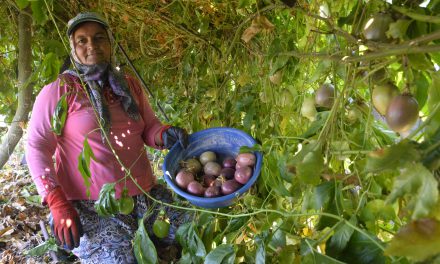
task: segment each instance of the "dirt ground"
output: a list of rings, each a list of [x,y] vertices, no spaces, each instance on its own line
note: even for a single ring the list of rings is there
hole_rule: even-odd
[[[21,155],[13,155],[8,162],[0,172],[0,263],[53,263],[48,253],[40,257],[33,257],[26,255],[26,251],[31,249],[45,241],[40,226],[40,221],[43,221],[47,229],[49,229],[48,220],[49,209],[40,204],[40,198],[33,183],[26,165],[21,165]]]
[[[75,256],[66,252],[61,252],[57,253],[58,262],[54,261],[50,254],[46,253],[42,256],[37,257],[26,255],[27,251],[45,242],[40,223],[42,220],[46,229],[50,235],[49,218],[49,209],[41,204],[40,197],[31,178],[27,166],[22,164],[23,148],[19,145],[16,150],[7,163],[0,172],[0,264],[6,264],[25,263],[29,264],[40,263],[81,263]],[[161,247],[157,244],[156,247],[160,263],[171,263],[177,260],[180,252],[177,248],[168,246]]]

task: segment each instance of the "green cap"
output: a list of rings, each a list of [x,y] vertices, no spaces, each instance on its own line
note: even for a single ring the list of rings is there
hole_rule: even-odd
[[[86,22],[95,22],[101,24],[104,28],[108,28],[109,27],[107,21],[100,15],[96,13],[92,12],[83,12],[81,13],[80,13],[75,17],[69,20],[67,26],[68,27],[67,31],[67,35],[70,36],[74,31],[79,24]]]

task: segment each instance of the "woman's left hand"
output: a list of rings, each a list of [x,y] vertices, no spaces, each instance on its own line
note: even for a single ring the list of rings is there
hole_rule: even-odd
[[[188,143],[188,134],[185,129],[179,127],[175,127],[171,126],[163,132],[162,131],[162,136],[163,144],[165,148],[170,149],[178,140],[184,149],[187,147]]]

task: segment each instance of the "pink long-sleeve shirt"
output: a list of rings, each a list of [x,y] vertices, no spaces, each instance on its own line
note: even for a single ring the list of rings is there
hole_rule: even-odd
[[[101,134],[93,108],[81,86],[79,79],[70,75],[65,74],[52,83],[45,86],[36,98],[28,128],[28,139],[26,149],[26,157],[31,175],[44,202],[47,195],[55,186],[61,186],[69,200],[97,200],[102,185],[106,183],[112,183],[125,177],[126,173],[115,157],[110,147],[102,143]],[[145,145],[158,149],[162,148],[156,145],[155,136],[164,126],[156,117],[147,100],[138,81],[130,76],[126,76],[131,93],[138,106],[141,118],[137,121],[130,118],[123,109],[116,96],[110,95],[106,97],[111,119],[111,125],[109,137],[116,154],[143,190],[149,191],[156,182],[145,149]],[[91,159],[90,166],[91,178],[90,197],[87,196],[84,181],[78,169],[78,158],[83,148],[83,143],[86,136],[97,161]],[[66,93],[68,108],[66,122],[60,136],[56,135],[51,129],[51,120],[58,101]],[[121,190],[126,186],[131,196],[143,193],[129,177],[116,185],[116,196],[120,197]],[[55,165],[52,157],[55,156]]]

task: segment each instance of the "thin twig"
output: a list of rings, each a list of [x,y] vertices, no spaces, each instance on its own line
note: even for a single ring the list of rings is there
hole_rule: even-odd
[[[43,220],[40,220],[39,223],[43,236],[46,242],[47,241],[50,239],[50,237],[46,229],[46,228],[45,224]],[[51,257],[54,262],[58,263],[58,258],[55,252],[51,250],[50,249],[49,253]]]

